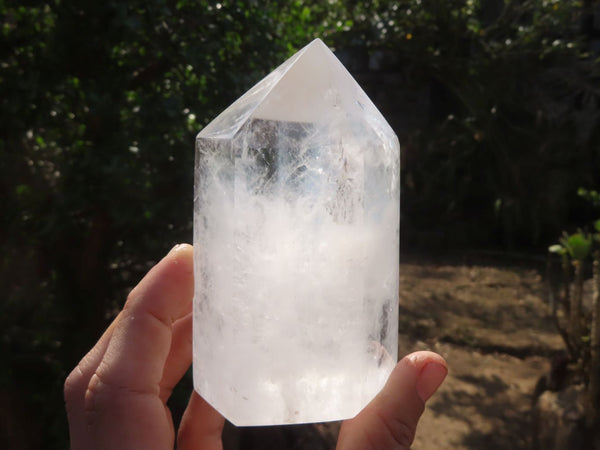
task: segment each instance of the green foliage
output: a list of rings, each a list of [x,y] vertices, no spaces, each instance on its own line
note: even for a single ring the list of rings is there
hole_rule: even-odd
[[[548,249],[549,252],[563,256],[568,256],[575,261],[584,261],[591,253],[593,237],[580,231],[576,233],[569,235],[565,233],[563,237],[560,240],[560,244],[551,245]]]
[[[415,111],[406,111],[396,124],[403,149],[403,211],[422,227],[438,226],[444,232],[455,227],[457,221],[472,231],[465,236],[466,242],[491,241],[496,233],[504,246],[540,245],[557,233],[570,218],[572,196],[580,183],[598,184],[599,162],[597,156],[600,126],[598,109],[600,72],[598,62],[590,53],[586,36],[580,24],[591,12],[580,2],[536,1],[407,1],[397,2],[358,3],[350,15],[355,20],[352,29],[335,37],[339,42],[349,33],[372,53],[383,52],[383,70],[395,70],[403,88],[430,98],[428,122],[406,126]],[[418,114],[420,105],[408,103]],[[382,106],[391,110],[395,107],[384,102]]]
[[[578,195],[590,203],[595,207],[599,207],[600,205],[600,194],[598,191],[594,190],[588,190],[584,188],[580,187],[578,190]]]
[[[477,236],[489,243],[497,231],[503,235],[506,245],[543,241],[542,233],[560,229],[566,220],[572,194],[580,184],[598,186],[598,67],[578,22],[588,12],[582,3],[547,0],[480,1],[476,0],[327,1],[189,0],[104,1],[62,0],[16,2],[0,2],[2,44],[0,48],[0,195],[4,208],[0,220],[0,288],[5,293],[0,308],[2,330],[0,381],[12,391],[15,419],[38,429],[27,436],[29,447],[64,448],[66,428],[61,399],[62,379],[95,341],[140,276],[176,242],[191,241],[194,135],[224,108],[290,54],[316,36],[322,36],[364,79],[367,90],[399,133],[403,151],[403,214],[418,228],[438,228],[459,241],[459,229],[471,244]],[[581,255],[582,242],[570,244],[574,254]],[[417,121],[413,109],[425,109],[424,119]],[[40,411],[35,421],[29,411]]]
[[[600,207],[600,192],[593,190],[588,190],[584,188],[580,187],[578,190],[578,195],[584,199],[589,203],[595,208]],[[600,243],[600,219],[598,219],[593,222],[593,228],[596,233],[592,233],[592,239],[596,242]]]
[[[560,255],[565,255],[567,252],[564,246],[559,244],[553,244],[555,245],[551,245],[548,249],[549,252],[552,253]]]
[[[592,254],[593,247],[594,243],[600,243],[600,219],[593,222],[593,227],[596,233],[589,233],[579,230],[573,234],[569,234],[563,231],[563,235],[560,239],[560,243],[552,245],[548,248],[549,252],[563,256],[567,256],[572,260],[582,262]],[[600,195],[595,191],[589,191],[583,188],[578,188],[578,195],[582,197],[591,203],[596,207],[600,206]]]
[[[595,220],[594,225],[595,233],[588,233],[580,230],[573,234],[563,233],[560,243],[549,247],[549,252],[560,255],[563,270],[562,293],[558,294],[550,279],[548,280],[550,287],[550,300],[555,324],[564,341],[571,359],[575,364],[576,374],[586,389],[587,398],[585,404],[588,421],[586,425],[595,430],[600,419],[600,370],[598,366],[600,362],[600,220]],[[584,264],[591,256],[593,260],[592,269],[592,288],[591,303],[591,314],[584,306]],[[578,194],[598,207],[597,193],[580,188]],[[563,307],[559,310],[559,303]]]
[[[590,236],[580,232],[567,236],[565,236],[562,241],[564,247],[571,258],[576,261],[583,261],[590,255],[592,240]]]

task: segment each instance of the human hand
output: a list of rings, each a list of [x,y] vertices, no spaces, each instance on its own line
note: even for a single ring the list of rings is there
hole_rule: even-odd
[[[192,299],[194,291],[192,246],[184,244],[176,247],[146,275],[130,294],[124,307],[96,344],[71,373],[65,383],[65,396],[72,450],[89,449],[173,449],[176,431],[166,403],[174,387],[190,366],[192,359]],[[430,352],[417,352],[403,358],[392,372],[386,385],[373,401],[354,418],[343,423],[338,440],[338,449],[409,449],[426,400],[435,392],[447,374],[446,362],[438,355]],[[225,419],[197,394],[193,392],[177,433],[178,449],[222,449],[221,435]]]

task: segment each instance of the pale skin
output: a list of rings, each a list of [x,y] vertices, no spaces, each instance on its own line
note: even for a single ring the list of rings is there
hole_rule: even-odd
[[[65,396],[72,450],[145,449],[174,449],[175,439],[179,450],[222,450],[222,433],[224,418],[194,391],[191,396],[178,430],[174,429],[172,418],[166,403],[173,389],[192,363],[192,300],[194,288],[192,246],[183,244],[175,247],[154,267],[130,293],[124,307],[96,344],[71,373],[65,383]],[[435,353],[422,351],[404,357],[396,366],[382,391],[354,419],[343,421],[336,449],[351,450],[409,449],[413,440],[418,421],[424,409],[425,403],[435,392],[447,374],[447,366],[443,358]]]

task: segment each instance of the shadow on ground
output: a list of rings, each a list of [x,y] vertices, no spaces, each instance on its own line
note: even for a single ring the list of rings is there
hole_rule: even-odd
[[[514,400],[507,394],[511,387],[498,376],[488,377],[469,375],[458,377],[462,382],[471,385],[476,388],[476,393],[471,389],[459,389],[448,392],[442,392],[430,407],[435,414],[442,414],[451,420],[461,422],[470,430],[453,445],[471,449],[504,450],[508,449],[521,450],[531,449],[531,428],[529,418],[529,412],[515,407]]]

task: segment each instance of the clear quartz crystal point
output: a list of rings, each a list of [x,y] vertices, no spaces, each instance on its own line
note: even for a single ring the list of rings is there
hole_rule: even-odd
[[[194,303],[193,368],[195,390],[232,423],[240,426],[285,424],[339,420],[355,416],[382,388],[397,360],[399,249],[399,143],[393,131],[361,88],[322,41],[317,39],[306,46],[247,92],[200,132],[196,142],[194,229],[196,289]]]

